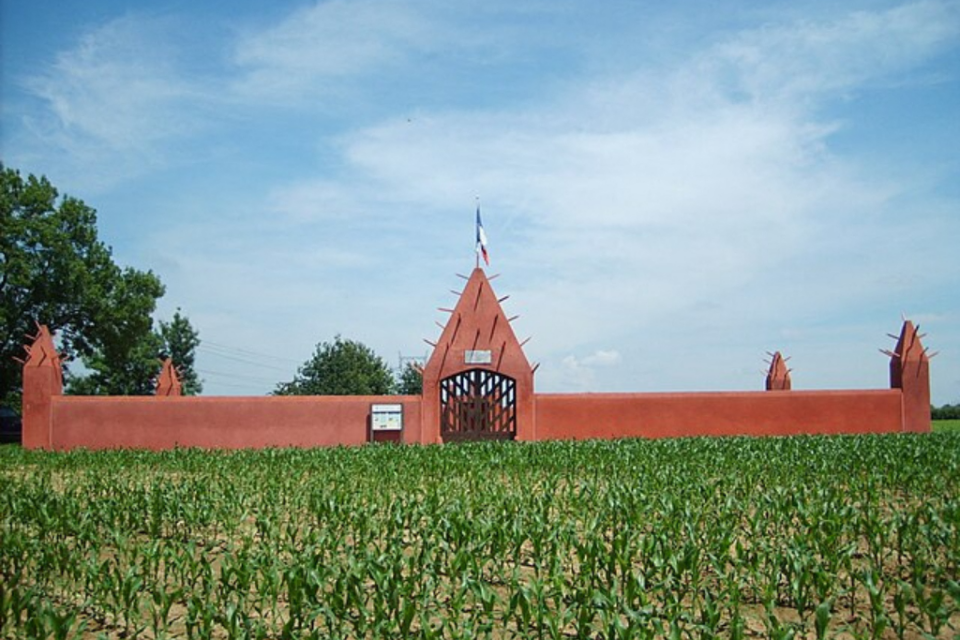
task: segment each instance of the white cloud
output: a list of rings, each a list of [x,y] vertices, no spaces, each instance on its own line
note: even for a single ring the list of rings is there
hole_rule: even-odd
[[[609,350],[599,350],[592,354],[583,358],[581,361],[582,365],[594,367],[609,366],[617,364],[621,361],[620,353],[614,349]]]
[[[53,61],[21,81],[26,91],[41,108],[22,113],[19,124],[23,127],[15,132],[17,155],[41,164],[45,173],[70,175],[89,192],[106,188],[132,176],[155,170],[165,165],[167,152],[174,143],[200,130],[207,119],[204,113],[214,93],[213,88],[194,81],[180,68],[171,35],[177,25],[172,21],[129,15],[108,22],[84,33],[75,46],[57,54]]]
[[[923,1],[904,4],[880,11],[857,11],[832,21],[803,21],[787,25],[771,25],[745,32],[702,55],[699,63],[729,81],[728,90],[743,91],[754,98],[812,99],[827,91],[842,91],[863,84],[901,82],[899,74],[912,69],[933,55],[953,45],[960,32],[960,4],[952,2]]]
[[[598,350],[593,353],[583,357],[578,357],[572,354],[566,355],[561,362],[561,369],[564,380],[563,384],[565,388],[581,391],[602,391],[597,385],[597,369],[614,367],[621,362],[620,353],[614,349],[609,350]]]
[[[251,84],[265,84],[275,87],[311,78],[351,75],[389,65],[408,50],[432,39],[429,21],[407,6],[397,3],[374,1],[346,2],[342,0],[330,0],[299,9],[277,25],[263,31],[251,32],[242,37],[236,46],[235,63],[253,70],[254,77],[250,79]]]
[[[120,18],[83,36],[77,47],[61,54],[47,71],[27,81],[28,88],[39,98],[48,104],[54,127],[68,134],[75,133],[112,148],[123,150],[164,139],[182,132],[187,128],[186,124],[168,112],[177,104],[191,97],[193,92],[170,65],[169,58],[141,22],[128,18]]]

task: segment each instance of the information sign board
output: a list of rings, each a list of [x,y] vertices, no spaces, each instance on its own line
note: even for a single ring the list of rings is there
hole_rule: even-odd
[[[403,428],[403,404],[373,404],[371,407],[371,431],[401,431]]]

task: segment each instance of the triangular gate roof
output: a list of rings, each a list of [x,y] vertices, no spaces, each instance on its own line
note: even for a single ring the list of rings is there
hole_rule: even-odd
[[[454,309],[450,310],[450,317],[424,369],[424,380],[438,380],[468,369],[479,368],[488,369],[518,379],[533,375],[531,367],[503,309],[488,279],[482,269],[476,267],[469,278]]]

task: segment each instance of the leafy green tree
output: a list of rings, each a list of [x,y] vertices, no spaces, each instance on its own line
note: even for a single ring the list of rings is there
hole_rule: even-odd
[[[396,392],[401,395],[421,395],[423,383],[422,378],[422,372],[413,364],[408,362],[402,369],[398,378],[397,387]]]
[[[164,288],[154,273],[121,268],[114,263],[110,248],[98,239],[96,211],[78,199],[67,196],[60,198],[57,190],[43,177],[28,176],[25,180],[19,172],[0,163],[0,400],[18,409],[22,385],[22,366],[12,358],[23,356],[24,335],[36,332],[36,322],[44,323],[57,334],[58,347],[67,358],[82,358],[91,372],[90,388],[112,392],[139,388],[128,381],[150,379],[145,370],[149,355],[155,360],[157,352],[151,338],[150,315]],[[123,382],[119,370],[125,370]]]
[[[103,306],[97,310],[95,335],[91,338],[92,350],[80,356],[84,366],[89,371],[88,375],[69,374],[67,378],[67,392],[76,395],[151,395],[154,391],[154,382],[161,365],[159,358],[163,348],[163,340],[153,329],[152,315],[158,298],[164,294],[163,286],[155,275],[130,269],[122,271],[118,271],[103,290]]]
[[[393,376],[385,361],[362,343],[345,339],[337,334],[333,343],[325,342],[317,345],[314,355],[298,369],[298,373],[292,381],[279,384],[274,391],[274,395],[385,395],[392,391],[394,384]]]
[[[187,317],[181,314],[179,307],[169,323],[161,321],[159,325],[159,336],[162,341],[164,355],[170,357],[179,371],[184,395],[196,395],[202,392],[202,383],[195,368],[195,351],[200,343],[199,334],[192,326]]]

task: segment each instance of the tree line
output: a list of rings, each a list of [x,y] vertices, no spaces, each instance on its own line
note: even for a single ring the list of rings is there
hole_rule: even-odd
[[[960,403],[956,404],[946,404],[940,407],[931,406],[931,418],[934,420],[960,420]]]
[[[166,292],[158,274],[116,264],[109,246],[98,237],[96,211],[81,200],[59,192],[44,176],[23,175],[0,162],[0,404],[19,410],[21,402],[23,345],[41,322],[56,334],[57,346],[65,361],[65,393],[83,395],[152,395],[163,357],[170,357],[180,372],[185,395],[201,394],[203,385],[194,364],[200,335],[179,307],[169,321],[154,321],[157,302]],[[278,384],[272,393],[279,395],[372,395],[420,393],[420,372],[408,365],[395,377],[383,359],[361,343],[339,337],[320,344],[291,381]]]

